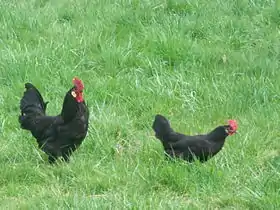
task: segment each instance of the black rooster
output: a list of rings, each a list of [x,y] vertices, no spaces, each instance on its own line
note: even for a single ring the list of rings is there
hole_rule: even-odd
[[[160,115],[156,115],[152,127],[155,132],[155,137],[161,141],[167,156],[173,158],[181,158],[189,162],[193,162],[196,158],[201,162],[205,162],[218,153],[222,148],[224,144],[225,140],[228,135],[232,135],[236,132],[237,128],[237,124],[235,120],[229,120],[227,125],[217,127],[209,133],[204,135],[199,135],[189,136],[175,132],[171,127],[169,122],[164,116]]]
[[[71,155],[81,144],[85,138],[88,130],[89,111],[83,97],[83,92],[84,86],[81,80],[74,77],[73,82],[74,86],[65,95],[61,113],[56,116],[47,116],[46,113],[47,102],[44,102],[43,98],[35,86],[30,83],[26,83],[25,86],[26,90],[20,102],[21,115],[19,117],[19,122],[22,129],[29,130],[36,139],[39,146],[48,156],[49,163],[54,163],[58,157],[62,157],[68,163]]]

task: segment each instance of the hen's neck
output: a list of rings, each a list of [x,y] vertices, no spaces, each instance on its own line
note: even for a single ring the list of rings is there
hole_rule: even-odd
[[[220,126],[216,128],[208,134],[207,135],[208,139],[211,141],[220,142],[224,142],[226,138],[228,135],[225,130],[224,126]]]
[[[168,128],[170,129],[167,129],[161,132],[156,134],[157,138],[161,140],[162,141],[168,141],[174,134],[175,133],[172,128]]]

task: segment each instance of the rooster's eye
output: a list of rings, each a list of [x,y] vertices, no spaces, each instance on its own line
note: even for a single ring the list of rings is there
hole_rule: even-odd
[[[71,93],[74,98],[76,98],[77,95],[76,95],[75,91],[72,91]]]

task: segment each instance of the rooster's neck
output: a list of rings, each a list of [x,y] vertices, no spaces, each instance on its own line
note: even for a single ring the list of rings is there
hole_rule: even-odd
[[[66,120],[66,122],[71,120],[75,117],[77,112],[78,112],[79,108],[78,103],[75,99],[71,94],[72,89],[69,91],[68,91],[64,98],[61,114],[62,117],[65,122]]]

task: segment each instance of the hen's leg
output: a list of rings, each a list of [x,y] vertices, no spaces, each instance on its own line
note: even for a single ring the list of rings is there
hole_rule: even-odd
[[[70,157],[72,153],[73,152],[69,151],[65,153],[62,155],[62,157],[65,162],[69,162],[70,161]]]

